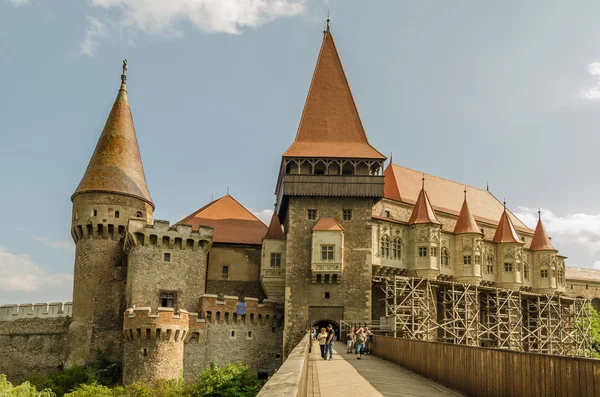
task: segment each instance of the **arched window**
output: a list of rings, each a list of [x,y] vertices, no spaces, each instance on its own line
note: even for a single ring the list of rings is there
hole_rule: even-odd
[[[493,274],[494,272],[494,258],[492,255],[488,255],[486,265],[486,270],[488,274]]]
[[[449,266],[449,253],[447,248],[443,247],[441,251],[441,257],[440,255],[441,264],[444,266]]]
[[[529,278],[529,267],[527,263],[524,263],[523,266],[523,273],[524,279],[528,280]]]
[[[388,236],[387,235],[383,235],[381,239],[381,257],[383,257],[388,258],[390,253],[390,240]]]
[[[401,246],[402,244],[400,239],[398,238],[394,238],[392,246],[392,258],[395,259],[401,259],[401,252],[402,248]]]

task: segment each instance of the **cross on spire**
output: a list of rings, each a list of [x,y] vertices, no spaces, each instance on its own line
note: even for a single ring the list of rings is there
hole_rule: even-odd
[[[126,81],[126,77],[127,78],[126,74],[128,67],[128,63],[127,59],[124,59],[122,65],[122,73],[121,77],[123,85]]]
[[[326,21],[326,27],[323,33],[330,34],[330,20],[329,11],[328,9],[328,13]]]

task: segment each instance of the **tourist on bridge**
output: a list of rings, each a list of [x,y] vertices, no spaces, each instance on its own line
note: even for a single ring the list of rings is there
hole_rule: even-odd
[[[361,326],[356,332],[356,341],[355,339],[356,347],[356,351],[357,359],[361,359],[361,355],[363,352],[365,347],[365,343],[366,337],[364,329]]]
[[[326,328],[321,328],[321,332],[317,335],[317,338],[321,352],[321,356],[323,360],[326,360],[327,349],[327,345],[326,345],[328,334],[326,330]]]
[[[355,329],[353,326],[348,332],[346,336],[347,340],[347,353],[351,353],[354,349],[353,350],[354,347],[356,335],[355,334]]]
[[[374,334],[366,327],[364,328],[365,342],[364,353],[366,354],[370,354],[370,346],[372,342],[373,336]]]
[[[335,333],[332,325],[330,323],[327,328],[327,338],[326,357],[328,352],[329,356],[329,360],[332,360],[333,352],[333,347],[335,339]]]

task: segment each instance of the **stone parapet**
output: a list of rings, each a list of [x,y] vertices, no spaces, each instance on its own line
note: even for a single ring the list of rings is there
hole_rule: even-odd
[[[185,338],[189,330],[189,313],[185,310],[180,310],[175,312],[173,308],[158,307],[156,313],[152,313],[151,307],[141,307],[127,310],[124,315],[124,324],[123,331],[126,342],[134,341],[173,342],[182,342]]]
[[[8,304],[0,306],[0,321],[12,321],[21,319],[38,318],[72,317],[72,303],[70,302],[63,303],[59,302],[53,302],[49,303],[40,303],[32,304],[28,303],[24,304]]]
[[[209,294],[205,294],[200,297],[198,318],[205,320],[209,324],[216,323],[239,324],[237,323],[268,326],[273,327],[281,326],[283,317],[283,306],[275,301],[266,299],[259,303],[259,298],[246,297],[243,301],[245,304],[245,314],[241,315],[236,314],[240,299],[236,296],[224,296],[221,300],[217,295]]]

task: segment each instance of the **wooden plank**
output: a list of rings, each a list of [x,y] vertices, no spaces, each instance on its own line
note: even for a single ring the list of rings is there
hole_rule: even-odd
[[[594,396],[599,397],[600,397],[600,366],[596,363],[594,363],[593,371],[594,387]]]
[[[593,396],[595,395],[594,384],[594,370],[595,362],[588,360],[586,360],[586,379],[587,393],[583,395],[589,396]],[[596,394],[600,396],[600,390],[598,390]]]

